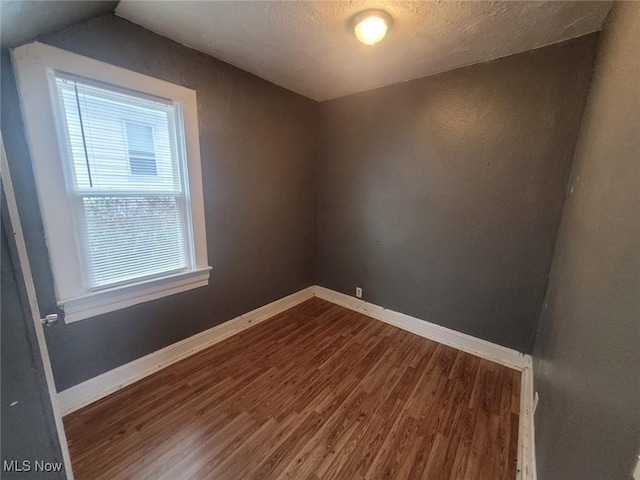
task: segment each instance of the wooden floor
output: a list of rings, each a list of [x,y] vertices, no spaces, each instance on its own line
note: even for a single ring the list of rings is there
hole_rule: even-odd
[[[314,298],[64,418],[76,479],[232,479],[451,479],[490,480],[515,479],[520,385],[520,373],[412,334],[319,299]]]

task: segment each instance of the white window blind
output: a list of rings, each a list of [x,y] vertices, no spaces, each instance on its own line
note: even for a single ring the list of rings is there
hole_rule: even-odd
[[[186,164],[183,153],[181,113],[179,107],[172,101],[87,81],[64,74],[56,74],[55,81],[58,104],[56,116],[67,153],[62,155],[76,236],[79,247],[85,285],[88,290],[96,290],[193,268],[193,249],[189,214]]]
[[[57,303],[64,311],[64,322],[69,323],[209,285],[211,268],[208,264],[206,228],[199,139],[197,92],[192,89],[37,42],[11,50],[47,244]]]

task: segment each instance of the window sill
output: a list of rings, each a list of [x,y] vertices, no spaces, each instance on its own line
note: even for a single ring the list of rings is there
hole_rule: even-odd
[[[129,285],[117,287],[72,298],[58,301],[58,305],[65,311],[64,320],[66,324],[93,317],[102,314],[189,290],[208,285],[211,267],[203,268]]]

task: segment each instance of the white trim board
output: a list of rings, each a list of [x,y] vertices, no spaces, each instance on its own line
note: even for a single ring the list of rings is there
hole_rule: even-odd
[[[521,370],[521,400],[519,420],[517,480],[536,480],[533,414],[533,384],[532,359],[529,355],[422,320],[372,304],[320,286],[307,288],[155,352],[63,391],[58,394],[62,414],[66,415],[166,367],[290,308],[314,296],[361,313],[407,331],[508,367]]]
[[[67,440],[63,424],[61,411],[56,392],[53,373],[41,319],[41,313],[37,301],[37,297],[24,236],[21,224],[11,176],[4,146],[2,134],[0,132],[0,176],[5,195],[5,199],[9,216],[10,230],[13,234],[17,255],[17,262],[21,272],[15,273],[24,283],[31,320],[34,322],[37,345],[42,363],[47,389],[47,393],[50,399],[57,434],[61,449],[67,480],[74,480]]]
[[[62,415],[66,415],[121,389],[166,367],[236,334],[254,325],[270,318],[314,296],[314,287],[312,286],[278,300],[159,350],[58,393],[58,399]]]
[[[366,315],[394,326],[418,335],[511,368],[522,370],[528,365],[530,356],[522,353],[460,332],[375,305],[345,294],[328,289],[324,287],[315,286],[315,296]]]
[[[537,480],[537,475],[535,453],[535,438],[533,400],[534,396],[533,368],[531,356],[528,356],[528,365],[521,371],[521,390],[518,437],[517,472],[517,480]]]
[[[521,388],[518,441],[517,470],[517,480],[536,480],[533,408],[533,398],[534,392],[532,362],[531,356],[466,334],[375,305],[354,297],[319,286],[315,286],[315,296],[418,335],[452,347],[490,361],[521,371]]]

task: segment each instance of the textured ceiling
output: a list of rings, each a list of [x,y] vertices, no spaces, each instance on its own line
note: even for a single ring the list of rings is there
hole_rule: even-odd
[[[426,76],[544,46],[600,30],[612,2],[439,2],[357,1],[270,2],[266,1],[194,2],[151,2],[122,0],[116,9],[116,14],[144,27],[239,67],[293,91],[320,101]],[[347,27],[348,18],[364,8],[383,8],[394,17],[394,24],[387,37],[379,45],[367,47],[359,43]]]
[[[0,44],[4,47],[14,47],[32,40],[39,36],[57,31],[66,27],[106,13],[113,12],[118,2],[114,1],[34,1],[16,0],[12,1],[0,0]]]

